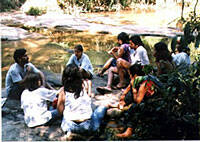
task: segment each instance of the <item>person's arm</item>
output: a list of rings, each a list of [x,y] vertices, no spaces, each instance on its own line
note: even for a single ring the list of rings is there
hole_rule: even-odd
[[[115,46],[117,47],[113,47],[110,51],[109,49],[108,54],[112,55],[113,52],[117,52],[119,48],[120,47]]]
[[[146,94],[148,88],[147,87],[145,82],[141,84],[139,89],[138,92],[135,88],[133,89],[132,89],[134,96],[134,101],[138,104],[140,104],[143,99],[145,94]]]
[[[120,97],[120,101],[124,101],[125,96],[127,95],[131,88],[131,85],[129,84],[126,89],[125,89]]]
[[[121,46],[120,46],[117,51],[119,52],[116,52],[112,51],[112,54],[115,59],[121,58],[123,56],[124,52],[124,48]]]
[[[149,64],[149,60],[148,55],[146,50],[143,50],[145,51],[141,51],[143,52],[138,54],[142,54],[144,55],[140,55],[143,59],[143,65],[145,65]]]
[[[161,67],[160,62],[156,62],[157,70],[157,75],[158,75],[162,74],[161,69]]]
[[[18,72],[17,72],[13,70],[14,71],[11,71],[10,75],[14,84],[19,84],[23,83],[23,79]]]
[[[65,105],[65,94],[64,90],[60,92],[58,96],[57,108],[58,112],[62,115],[65,107],[64,103]]]
[[[80,70],[83,69],[86,71],[90,71],[93,75],[93,68],[89,58],[85,53],[81,63]],[[82,54],[82,56],[83,56],[83,55]]]
[[[67,63],[66,66],[70,64],[73,64],[74,61],[72,60],[74,60],[74,56],[76,55],[72,54]]]

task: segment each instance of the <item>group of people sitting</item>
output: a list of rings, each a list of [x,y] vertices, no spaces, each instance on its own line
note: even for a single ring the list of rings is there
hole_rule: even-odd
[[[34,127],[44,125],[50,125],[58,119],[62,118],[61,128],[68,135],[72,132],[84,134],[97,131],[100,126],[108,108],[111,107],[117,107],[122,110],[125,105],[133,104],[130,108],[130,117],[135,114],[132,111],[136,105],[141,103],[146,97],[144,96],[152,96],[154,93],[154,87],[161,87],[161,83],[156,76],[146,75],[143,71],[144,66],[149,64],[148,54],[140,37],[134,34],[129,40],[129,35],[123,32],[118,35],[118,42],[119,46],[113,48],[108,52],[113,56],[105,64],[102,71],[98,74],[101,78],[108,69],[108,81],[106,87],[97,87],[97,91],[101,93],[112,92],[112,88],[120,89],[127,87],[122,92],[119,103],[118,101],[115,106],[109,104],[105,104],[102,106],[92,107],[92,102],[91,97],[93,97],[92,88],[93,68],[89,58],[83,51],[82,45],[75,45],[74,52],[66,65],[62,75],[62,85],[64,86],[57,90],[50,86],[45,80],[44,74],[33,65],[30,62],[25,49],[18,49],[14,52],[14,56],[15,63],[10,68],[6,76],[6,90],[8,95],[8,99],[12,99],[21,100],[21,107],[24,111],[24,120],[28,127]],[[190,60],[188,54],[183,52],[181,44],[178,44],[177,50],[181,52],[172,56],[168,49],[166,43],[160,42],[155,44],[154,49],[154,55],[156,59],[157,71],[157,75],[168,73],[177,67],[181,69],[184,64],[184,68],[190,64]],[[118,137],[128,137],[132,135],[133,131],[133,125],[130,120],[127,130],[121,134],[117,134]],[[120,80],[116,87],[112,86],[114,74],[118,74]],[[128,86],[125,82],[125,77],[130,77],[130,82]],[[52,105],[48,105],[47,101],[52,103]]]

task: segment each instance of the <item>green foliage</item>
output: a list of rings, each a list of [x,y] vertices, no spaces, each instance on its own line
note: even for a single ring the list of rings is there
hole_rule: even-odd
[[[134,116],[135,121],[134,126],[135,131],[134,139],[143,139],[154,140],[159,139],[170,140],[195,139],[199,139],[199,121],[200,123],[199,115],[200,109],[199,105],[200,95],[200,56],[196,57],[196,62],[193,63],[189,69],[181,73],[176,71],[169,74],[160,76],[159,79],[164,83],[165,89],[161,90],[152,96],[148,98],[135,109]]]
[[[189,18],[183,19],[182,18],[184,25],[185,23],[184,30],[184,36],[182,37],[182,41],[180,42],[184,42],[182,43],[186,46],[192,42],[196,43],[195,44],[196,49],[197,48],[199,47],[200,37],[200,15],[195,15],[194,12],[191,12],[188,17]]]
[[[25,1],[26,0],[1,0],[0,5],[0,12],[10,11],[12,9],[16,9],[20,7]]]
[[[36,7],[30,7],[30,8],[26,13],[26,14],[36,16],[38,16],[46,13],[46,9],[44,9]]]
[[[116,5],[118,4],[123,8],[125,8],[129,6],[129,4],[133,1],[131,0],[57,0],[59,5],[62,9],[67,9],[69,6],[73,7],[77,6],[82,8],[83,11],[91,12],[104,11],[113,11],[117,10]]]

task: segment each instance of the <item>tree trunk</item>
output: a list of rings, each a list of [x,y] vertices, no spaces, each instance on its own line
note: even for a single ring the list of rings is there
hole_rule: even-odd
[[[184,9],[184,4],[185,6],[184,0],[182,0],[182,8],[181,15],[181,19],[184,19],[183,15]]]
[[[198,0],[196,0],[196,3],[194,7],[194,18],[196,18],[196,9],[198,2]]]

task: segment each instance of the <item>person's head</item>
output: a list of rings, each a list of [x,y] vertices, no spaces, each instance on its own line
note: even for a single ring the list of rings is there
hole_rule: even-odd
[[[136,35],[132,35],[134,36],[131,36],[130,41],[130,46],[132,49],[136,49],[140,46],[144,46],[144,45],[140,37],[141,36]]]
[[[167,60],[171,62],[172,60],[172,58],[167,46],[164,42],[159,42],[155,44],[154,47],[154,57],[156,58],[156,62],[160,62],[158,61],[163,60],[167,61]]]
[[[127,33],[123,32],[122,32],[117,36],[118,42],[120,45],[124,44],[128,44],[129,42],[129,35]]]
[[[82,79],[82,75],[77,65],[73,64],[70,64],[66,66],[63,72],[62,77],[62,83],[64,87],[64,90],[68,92],[75,93],[75,97],[77,97],[78,98],[82,89],[82,83],[83,83]]]
[[[184,45],[183,43],[180,43],[176,45],[176,51],[177,49],[178,53],[184,52],[189,55],[187,56],[190,56],[190,48],[189,47]]]
[[[140,64],[134,64],[129,68],[131,77],[134,77],[134,75],[141,76],[145,75],[145,74],[142,69],[143,69],[143,66]]]
[[[26,53],[26,49],[22,48],[20,49],[16,49],[14,53],[13,57],[16,63],[17,63],[23,66],[25,64],[29,62],[29,59]]]
[[[40,74],[38,73],[32,72],[28,72],[28,73],[25,77],[23,83],[26,89],[30,90],[28,91],[33,91],[37,89],[41,86],[42,86],[42,78]]]
[[[74,53],[78,60],[79,59],[80,59],[82,55],[83,51],[83,46],[81,45],[76,45],[74,49]]]
[[[185,52],[189,57],[190,55],[190,49],[187,45],[183,50],[183,52]]]

